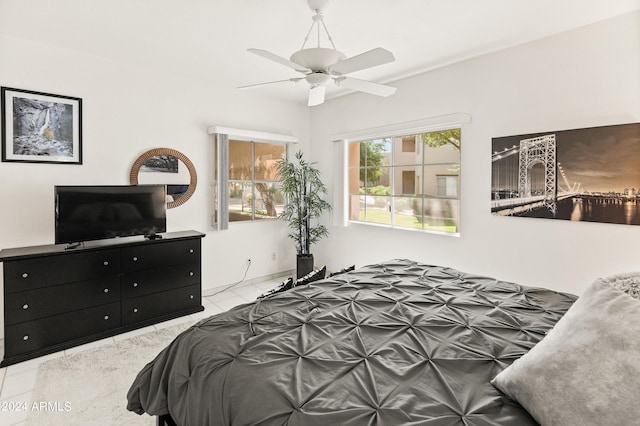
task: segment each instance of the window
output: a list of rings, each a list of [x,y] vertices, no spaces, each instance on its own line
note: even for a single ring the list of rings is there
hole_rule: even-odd
[[[280,159],[286,157],[287,144],[299,142],[298,138],[294,136],[214,125],[207,128],[208,134],[213,135],[214,171],[213,194],[211,216],[211,225],[219,231],[228,230],[230,221],[245,222],[276,217],[283,210],[284,202],[276,174],[275,163]]]
[[[435,177],[437,178],[438,189],[437,194],[439,196],[451,197],[455,197],[457,194],[458,180],[458,176],[440,176]]]
[[[403,137],[402,140],[402,152],[415,152],[416,150],[416,138],[411,136],[407,137]]]
[[[228,216],[229,222],[247,221],[274,218],[282,211],[284,204],[284,198],[281,192],[275,163],[285,156],[285,146],[281,144],[273,144],[234,140],[229,140],[228,197]]]
[[[351,221],[377,224],[401,228],[418,229],[450,233],[459,233],[460,199],[460,128],[433,132],[377,138],[349,143],[348,162],[349,217]]]

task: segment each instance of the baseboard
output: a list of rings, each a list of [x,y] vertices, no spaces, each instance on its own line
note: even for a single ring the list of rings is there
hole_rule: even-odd
[[[276,279],[294,276],[296,270],[292,269],[292,270],[283,271],[259,277],[253,278],[239,282],[234,283],[216,287],[212,288],[204,289],[202,295],[204,297],[211,296],[232,287],[239,287],[252,284],[263,282],[267,280]]]

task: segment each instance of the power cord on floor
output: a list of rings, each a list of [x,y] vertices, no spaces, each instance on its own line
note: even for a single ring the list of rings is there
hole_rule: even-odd
[[[251,259],[247,259],[247,265],[243,276],[241,280],[229,285],[223,289],[209,295],[204,296],[206,297],[211,297],[217,295],[226,291],[238,285],[244,281],[246,277],[251,264]]]

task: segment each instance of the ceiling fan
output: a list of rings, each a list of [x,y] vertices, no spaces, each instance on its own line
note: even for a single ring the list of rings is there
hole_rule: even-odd
[[[379,96],[387,97],[395,93],[396,88],[390,86],[350,77],[347,74],[395,61],[393,54],[387,50],[379,47],[349,58],[337,50],[323,20],[323,12],[328,4],[329,0],[307,0],[308,5],[315,14],[312,18],[313,22],[304,40],[301,50],[293,53],[289,59],[277,55],[266,50],[252,48],[247,50],[250,52],[290,68],[305,76],[239,87],[239,89],[253,88],[276,83],[291,82],[296,83],[304,79],[310,86],[308,101],[308,106],[314,106],[324,103],[326,86],[332,81],[338,86]],[[315,26],[317,33],[317,47],[305,47]],[[325,33],[333,48],[320,47],[321,28]]]

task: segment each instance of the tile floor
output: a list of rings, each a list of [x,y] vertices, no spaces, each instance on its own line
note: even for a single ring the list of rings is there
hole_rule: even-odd
[[[254,301],[258,295],[277,286],[285,277],[276,277],[258,281],[239,284],[217,294],[209,296],[205,292],[202,303],[205,310],[200,312],[118,335],[41,357],[5,367],[0,369],[0,426],[26,425],[27,411],[15,411],[7,410],[11,403],[24,402],[30,404],[39,364],[45,361],[114,342],[187,321],[196,320],[210,316],[227,310],[238,305]],[[3,350],[2,340],[0,344]]]

